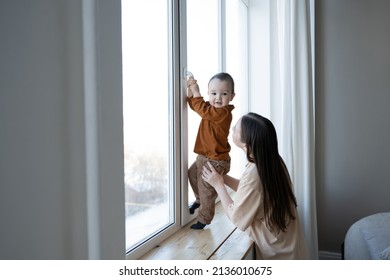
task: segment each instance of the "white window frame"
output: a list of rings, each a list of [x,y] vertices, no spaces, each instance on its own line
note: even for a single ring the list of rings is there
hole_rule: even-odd
[[[180,67],[179,37],[179,0],[167,1],[168,5],[168,11],[169,25],[168,29],[169,37],[169,72],[171,76],[169,82],[169,103],[172,108],[169,108],[170,118],[170,132],[169,149],[173,156],[169,158],[169,182],[174,183],[169,188],[170,192],[169,196],[173,199],[174,207],[173,215],[174,217],[174,222],[158,232],[148,239],[126,254],[126,259],[138,259],[171,235],[181,227],[180,218],[180,210],[181,177],[182,156],[181,149],[182,142],[181,139],[181,98],[178,98],[182,92],[180,78],[181,78]]]

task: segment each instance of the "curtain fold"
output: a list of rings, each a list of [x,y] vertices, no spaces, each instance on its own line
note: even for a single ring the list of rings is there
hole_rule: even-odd
[[[311,259],[318,259],[318,247],[316,205],[315,164],[315,124],[313,75],[314,71],[313,50],[313,10],[314,1],[306,0],[277,0],[270,2],[270,47],[271,51],[270,64],[271,69],[270,82],[270,116],[276,127],[278,134],[280,152],[290,171],[297,199],[299,213],[309,248]]]

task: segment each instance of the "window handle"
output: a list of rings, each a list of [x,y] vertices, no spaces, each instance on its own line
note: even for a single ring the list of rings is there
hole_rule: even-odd
[[[184,76],[187,77],[194,77],[194,76],[190,71],[186,70],[186,67],[184,70]]]

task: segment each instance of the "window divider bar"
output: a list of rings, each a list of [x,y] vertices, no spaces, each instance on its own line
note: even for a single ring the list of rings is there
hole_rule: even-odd
[[[186,95],[187,87],[186,81],[187,77],[186,73],[187,67],[187,1],[182,1],[178,0],[179,10],[178,18],[179,30],[179,40],[178,42],[180,51],[178,56],[179,62],[178,71],[180,71],[180,87],[179,91],[180,97],[180,122],[181,136],[180,163],[182,164],[177,168],[181,170],[180,186],[181,184],[180,193],[180,209],[181,217],[180,221],[181,225],[187,224],[192,217],[190,215],[188,211],[188,194],[189,188],[187,171],[188,173],[188,117],[187,94]]]
[[[225,0],[220,0],[218,1],[219,9],[219,15],[218,19],[219,21],[218,25],[219,39],[219,48],[220,52],[219,59],[219,67],[220,71],[226,71],[226,4]]]

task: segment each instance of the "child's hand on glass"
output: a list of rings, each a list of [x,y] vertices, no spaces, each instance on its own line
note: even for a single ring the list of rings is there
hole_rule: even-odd
[[[188,97],[192,97],[193,96],[198,97],[200,96],[199,87],[197,83],[197,79],[196,81],[193,76],[189,76],[188,80],[187,81],[188,93]]]

